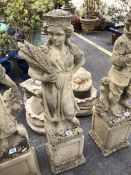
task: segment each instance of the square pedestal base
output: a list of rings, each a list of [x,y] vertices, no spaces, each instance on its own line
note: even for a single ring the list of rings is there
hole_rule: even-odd
[[[86,162],[84,157],[83,155],[84,137],[83,135],[80,136],[76,138],[73,138],[65,140],[65,142],[59,143],[55,145],[53,145],[48,142],[46,145],[46,149],[49,159],[51,167],[53,173],[56,174],[63,173],[61,172],[67,171],[80,165],[85,163]]]
[[[116,151],[129,145],[128,138],[130,131],[130,127],[131,125],[130,121],[121,121],[115,125],[114,126],[110,126],[100,115],[101,114],[95,113],[94,112],[92,125],[92,129],[89,133],[90,135],[97,145],[101,150],[103,155],[106,156],[107,156]]]
[[[18,157],[16,157],[2,163],[0,163],[0,175],[40,175],[39,167],[38,164],[36,155],[35,150],[34,148],[30,148],[30,150],[26,153],[23,154]]]

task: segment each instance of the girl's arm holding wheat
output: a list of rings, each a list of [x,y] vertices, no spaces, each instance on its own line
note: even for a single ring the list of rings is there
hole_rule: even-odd
[[[57,77],[53,75],[54,76],[52,76],[45,72],[40,69],[39,69],[32,65],[29,66],[29,72],[28,70],[29,75],[35,79],[40,81],[43,82],[55,82],[57,78]]]

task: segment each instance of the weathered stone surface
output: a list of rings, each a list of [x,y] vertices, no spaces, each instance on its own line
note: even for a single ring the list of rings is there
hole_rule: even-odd
[[[17,94],[19,94],[16,84],[6,75],[4,68],[0,65],[0,82],[10,87],[11,87],[5,94],[3,97],[0,93],[0,131],[0,160],[2,160],[6,158],[8,158],[8,156],[4,156],[6,153],[11,147],[19,144],[23,138],[24,137],[27,141],[27,134],[25,128],[21,125],[17,123],[17,122],[11,114],[12,113],[10,113],[12,109],[16,109],[21,106],[16,104],[20,104],[19,101],[20,103],[19,97],[21,97]],[[6,98],[7,97],[9,98]]]
[[[83,99],[79,98],[75,98],[78,105],[80,109],[80,110],[77,114],[77,116],[87,116],[91,114],[92,114],[92,109],[96,99],[97,92],[96,88],[92,86],[90,90],[88,92],[85,92],[86,93],[85,96],[85,97],[88,96],[88,97]],[[84,94],[84,92],[83,93],[82,91],[82,97]]]
[[[37,160],[36,154],[34,148],[29,148],[31,149],[20,156],[14,158],[5,162],[1,163],[0,164],[0,174],[3,175],[28,175],[26,174],[35,175],[40,175],[40,172]]]
[[[80,128],[80,124],[78,119],[76,118],[76,114],[79,110],[79,109],[74,98],[73,91],[71,87],[71,83],[73,75],[84,63],[84,59],[83,54],[76,45],[72,43],[69,39],[73,32],[73,27],[71,24],[71,15],[67,12],[60,9],[51,11],[44,15],[45,24],[45,31],[48,35],[48,40],[46,44],[40,48],[32,45],[25,41],[24,43],[19,43],[20,50],[19,54],[29,62],[29,75],[35,79],[41,81],[42,85],[42,90],[44,110],[45,114],[44,119],[45,129],[48,139],[47,145],[50,145],[54,139],[60,138],[60,143],[66,143],[66,138],[65,134],[68,129]],[[70,157],[64,155],[66,162],[70,162],[71,157],[74,158],[74,153]],[[55,157],[53,153],[51,156],[54,162]],[[59,166],[61,166],[63,162],[59,162]],[[56,140],[54,144],[58,145],[57,144]],[[82,151],[83,153],[83,147],[81,147]],[[80,165],[78,163],[76,166]]]
[[[26,116],[26,120],[29,126],[35,131],[40,134],[44,134],[45,133],[44,124],[44,118],[45,114],[44,112],[44,108],[42,104],[42,98],[37,97],[33,96],[31,98],[27,99],[26,104],[25,102]]]
[[[44,126],[44,106],[43,106],[40,104],[42,100],[42,91],[41,82],[37,80],[34,80],[34,78],[31,78],[25,81],[26,82],[21,83],[21,86],[24,90],[25,97],[24,99],[25,103],[26,113],[27,122],[32,129],[38,133],[43,134],[45,133]],[[80,110],[77,114],[77,116],[84,116],[88,115],[92,113],[92,108],[96,98],[97,92],[97,90],[93,87],[92,82],[91,74],[85,69],[81,67],[78,71],[74,74],[72,82],[72,88],[74,92],[75,97],[76,95],[75,99],[80,109]],[[42,114],[42,109],[43,111],[43,119],[41,120],[42,115],[39,116],[38,111],[33,109],[36,109],[39,108]],[[27,99],[30,98],[32,99]],[[36,124],[39,123],[41,124]],[[41,101],[40,99],[41,97]],[[43,126],[42,124],[43,122]]]
[[[42,92],[41,81],[35,80],[34,78],[30,78],[19,85],[23,88],[24,92],[24,101],[26,112],[26,120],[28,124],[31,128],[32,129],[36,132],[40,134],[45,134],[44,123],[44,118],[45,114],[44,111],[44,107],[42,103]]]
[[[26,103],[26,100],[32,96],[42,97],[42,92],[41,81],[37,80],[33,79],[35,78],[31,78],[27,80],[20,84],[20,85],[24,91],[26,96],[25,101]]]
[[[129,12],[126,17],[125,20],[125,24],[124,35],[118,38],[114,45],[112,57],[112,66],[107,77],[104,77],[101,82],[100,91],[100,96],[99,100],[97,100],[94,106],[93,114],[92,129],[90,133],[90,134],[96,143],[100,148],[105,156],[111,154],[111,153],[128,145],[128,137],[130,132],[131,120],[131,12]]]
[[[58,174],[76,167],[86,162],[86,161],[83,155],[84,140],[83,131],[81,127],[70,128],[70,124],[69,123],[65,123],[66,121],[63,123],[63,126],[68,125],[69,129],[68,127],[67,129],[63,134],[59,135],[52,130],[52,127],[49,123],[45,125],[46,133],[48,133],[47,135],[47,139],[48,141],[46,145],[46,149],[49,159],[52,171],[54,174]]]
[[[93,139],[98,146],[101,150],[103,155],[106,156],[116,151],[129,145],[128,138],[130,133],[131,119],[131,113],[130,111],[130,116],[126,117],[127,116],[123,116],[123,118],[119,119],[118,118],[116,119],[112,116],[108,115],[110,114],[105,113],[102,115],[101,113],[97,113],[97,112],[94,108],[94,112],[92,124],[92,128],[90,132],[90,134]]]
[[[83,155],[84,154],[80,152],[82,151],[83,153],[83,149],[84,137],[82,137],[78,138],[72,139],[62,144],[62,143],[58,145],[53,146],[48,144],[46,144],[46,149],[49,159],[52,171],[54,174],[58,174],[64,172],[81,165],[85,163],[86,161]]]
[[[10,113],[12,109],[17,109],[21,107],[21,99],[16,85],[6,74],[4,69],[0,64],[0,82],[12,88],[9,89],[9,90],[4,93],[3,97],[0,93],[0,174],[3,175],[9,175],[7,174],[14,175],[21,175],[30,174],[34,175],[38,174],[40,175],[38,168],[36,165],[37,164],[37,160],[34,156],[35,151],[34,150],[30,148],[28,141],[28,136],[26,130],[23,125],[17,123],[17,122],[14,117]]]
[[[74,74],[72,82],[72,88],[74,93],[75,99],[80,109],[80,110],[77,114],[77,116],[84,116],[88,115],[92,113],[92,108],[96,98],[97,92],[97,90],[93,87],[92,83],[92,79],[91,74],[84,68],[82,67]]]

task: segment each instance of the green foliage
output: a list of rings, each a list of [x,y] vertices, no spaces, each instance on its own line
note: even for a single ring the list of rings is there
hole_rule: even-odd
[[[59,4],[62,5],[64,4],[64,0],[53,0],[54,5],[55,4]]]
[[[1,30],[0,31],[0,56],[6,55],[5,54],[6,52],[10,50],[13,50],[18,48],[17,45],[17,44],[11,37],[8,33],[8,32]]]
[[[110,17],[111,15],[111,20],[115,23],[125,22],[124,21],[125,15],[127,12],[129,8],[128,4],[128,0],[121,0],[117,1],[119,0],[114,0],[114,3],[119,3],[119,5],[117,6],[113,4],[112,6],[108,8],[108,13],[107,13]]]
[[[9,49],[10,39],[10,38],[7,32],[0,30],[0,56],[2,56],[4,52],[8,50]]]
[[[6,19],[9,24],[11,24],[11,26],[15,26],[17,29],[21,31],[25,34],[29,33],[32,30],[41,30],[43,21],[43,13],[45,13],[52,9],[54,6],[54,5],[52,0],[9,0],[6,6],[5,13]]]
[[[6,5],[6,1],[4,0],[0,0],[0,13],[1,15],[4,11],[4,9]]]
[[[61,7],[62,7],[63,3],[64,5],[64,0],[52,0],[54,5],[54,8],[57,9]]]
[[[9,37],[7,33],[8,32],[2,31],[0,29],[0,48],[5,48],[9,43]]]

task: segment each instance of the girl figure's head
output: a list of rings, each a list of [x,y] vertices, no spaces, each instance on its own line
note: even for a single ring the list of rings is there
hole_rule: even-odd
[[[60,9],[59,10],[57,9],[58,10],[53,10],[49,12],[45,15],[44,14],[45,19],[44,30],[48,35],[49,41],[50,43],[57,46],[68,42],[68,38],[70,38],[74,30],[72,25],[71,24],[71,16],[69,12],[64,11]]]
[[[48,37],[50,43],[56,46],[59,46],[64,44],[66,39],[65,31],[60,27],[53,26],[49,26],[47,29]]]

